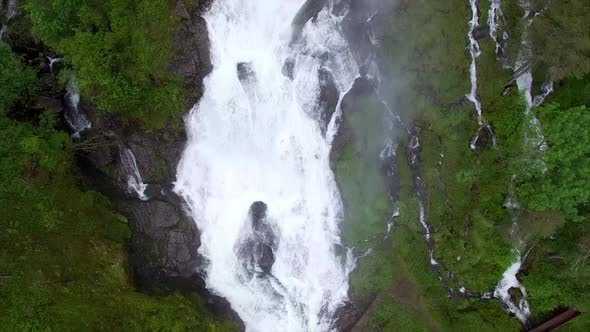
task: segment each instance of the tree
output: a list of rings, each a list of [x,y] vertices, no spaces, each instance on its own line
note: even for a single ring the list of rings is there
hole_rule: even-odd
[[[548,67],[550,75],[553,80],[560,80],[571,76],[579,78],[590,72],[590,16],[590,2],[586,0],[555,0],[551,1],[545,0],[538,3],[536,7],[541,15],[534,17],[532,28],[533,51],[535,60]]]
[[[183,111],[185,91],[181,80],[167,71],[172,58],[173,37],[180,20],[172,14],[174,1],[164,0],[89,0],[77,1],[55,0],[30,0],[27,8],[33,23],[33,31],[41,39],[64,55],[65,61],[73,66],[83,94],[91,98],[100,108],[109,112],[117,112],[125,118],[139,120],[150,127],[163,127],[171,116]]]
[[[37,87],[37,79],[34,71],[23,66],[7,44],[0,42],[0,113],[5,113],[20,100],[33,95]]]
[[[583,219],[578,215],[578,207],[590,202],[590,155],[590,129],[590,111],[584,106],[573,107],[568,109],[561,109],[560,104],[549,104],[539,109],[539,113],[542,123],[544,135],[549,147],[544,156],[546,171],[523,175],[524,182],[519,185],[519,193],[529,207],[536,210],[560,210],[568,217],[578,221]]]

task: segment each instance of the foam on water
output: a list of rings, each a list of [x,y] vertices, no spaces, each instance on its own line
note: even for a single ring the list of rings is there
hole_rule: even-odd
[[[351,251],[338,254],[337,246],[340,242],[338,225],[342,215],[342,204],[334,177],[329,166],[329,156],[335,124],[332,120],[326,137],[322,136],[318,120],[311,113],[319,92],[318,70],[323,67],[330,70],[341,93],[348,88],[358,73],[358,69],[337,27],[340,21],[325,7],[314,22],[308,22],[297,42],[290,44],[291,30],[290,23],[304,0],[218,0],[206,15],[210,37],[214,70],[205,80],[205,94],[186,119],[189,137],[188,144],[178,168],[176,190],[186,201],[201,232],[200,253],[208,259],[206,284],[208,288],[226,298],[245,323],[248,331],[326,331],[332,328],[335,312],[347,298],[348,274],[353,267]],[[279,243],[270,277],[249,276],[239,262],[235,249],[247,228],[249,206],[256,201],[264,201],[268,206],[268,219],[278,231]],[[250,63],[257,83],[250,86],[247,94],[238,78],[235,67],[241,62]],[[282,73],[282,67],[287,59],[295,59],[292,81]]]

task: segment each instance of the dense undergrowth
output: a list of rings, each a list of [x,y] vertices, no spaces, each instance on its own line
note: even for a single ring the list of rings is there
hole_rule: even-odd
[[[38,80],[35,68],[25,66],[4,42],[0,43],[0,162],[0,277],[0,331],[87,331],[91,330],[136,331],[227,331],[236,328],[233,324],[219,320],[205,309],[205,305],[199,296],[174,294],[148,296],[135,288],[129,268],[126,248],[131,232],[125,217],[117,213],[115,208],[106,197],[85,187],[75,166],[74,156],[81,143],[73,141],[67,133],[57,129],[57,114],[31,107],[42,85]],[[92,64],[74,64],[80,72],[89,71]],[[147,115],[159,110],[145,109]],[[130,116],[139,116],[133,111],[130,105]],[[90,84],[91,76],[86,76],[86,84]],[[148,89],[141,88],[141,93],[149,93]],[[118,105],[118,110],[128,105]],[[149,70],[148,66],[140,70]]]
[[[548,47],[534,49],[536,88],[549,74],[561,79],[543,107],[532,110],[540,118],[548,150],[542,153],[524,143],[532,129],[523,98],[514,85],[502,95],[513,73],[496,59],[492,40],[481,40],[482,53],[478,60],[479,95],[486,118],[494,127],[498,145],[493,149],[485,136],[474,152],[468,145],[478,129],[473,104],[459,102],[469,90],[469,55],[466,49],[467,23],[470,16],[466,1],[401,0],[395,16],[385,24],[382,45],[388,102],[407,124],[418,128],[421,145],[420,163],[427,190],[426,216],[434,228],[435,255],[469,290],[490,292],[517,255],[514,248],[528,253],[521,278],[528,291],[535,323],[544,319],[556,308],[573,304],[584,311],[590,310],[590,268],[590,171],[589,167],[590,85],[587,62],[588,27],[583,25],[584,1],[563,1],[550,13],[564,33],[539,16],[532,30],[536,46],[551,42]],[[3,230],[0,234],[0,330],[224,330],[232,327],[209,316],[199,299],[177,295],[150,297],[135,290],[129,274],[125,245],[130,232],[125,220],[105,197],[82,186],[72,161],[76,146],[65,133],[55,129],[55,114],[30,111],[27,106],[39,89],[35,71],[26,68],[5,44],[0,43],[0,212]],[[343,150],[335,169],[347,213],[343,233],[345,243],[368,255],[360,258],[351,278],[354,302],[369,306],[366,330],[403,331],[441,330],[496,331],[519,330],[520,324],[505,313],[498,300],[451,299],[432,270],[418,214],[418,203],[407,155],[408,136],[403,132],[384,133],[382,108],[367,102],[347,118],[355,138]],[[25,8],[31,17],[10,28],[13,36],[32,27],[37,36],[65,56],[66,62],[77,74],[82,90],[102,109],[155,129],[178,117],[184,95],[181,82],[168,74],[173,32],[177,25],[171,1],[65,1],[29,0]],[[385,136],[398,136],[399,200],[400,214],[391,233],[387,234],[387,222],[393,212],[379,158]],[[524,13],[516,1],[505,1],[506,30],[511,37],[506,50],[508,62],[513,63],[518,53]],[[517,240],[511,233],[514,214],[503,206],[512,189],[520,205]],[[590,329],[590,317],[585,313],[565,329],[581,332]],[[577,10],[571,22],[564,22],[565,15],[568,4]],[[487,18],[487,1],[481,1],[483,23]],[[567,39],[555,36],[573,36],[575,49]],[[567,51],[575,52],[575,57],[568,58]]]
[[[485,118],[494,128],[498,146],[492,148],[490,136],[482,136],[475,152],[470,149],[469,143],[478,130],[474,107],[460,98],[469,91],[469,54],[466,48],[469,11],[466,2],[402,1],[395,15],[383,25],[382,55],[385,66],[384,90],[388,102],[407,124],[418,128],[421,147],[420,160],[423,180],[427,187],[426,219],[436,228],[433,234],[436,259],[442,261],[468,289],[481,292],[491,291],[520,252],[528,252],[521,278],[528,291],[533,314],[533,324],[547,318],[554,309],[573,305],[584,311],[589,310],[588,301],[577,296],[588,292],[590,236],[587,225],[590,151],[587,146],[590,113],[587,108],[590,81],[583,63],[588,58],[567,58],[567,51],[575,52],[586,47],[590,37],[587,27],[567,25],[580,43],[575,49],[561,49],[564,54],[557,56],[557,51],[535,48],[534,95],[548,75],[561,80],[556,85],[556,93],[547,99],[544,106],[532,110],[540,120],[547,150],[543,152],[527,143],[527,138],[536,134],[523,96],[514,84],[505,90],[513,72],[496,59],[494,42],[489,38],[480,41],[482,53],[478,60],[478,96],[482,103]],[[398,152],[401,181],[400,214],[390,238],[384,240],[384,231],[393,206],[385,200],[385,187],[371,186],[370,195],[360,184],[382,174],[349,144],[338,165],[337,173],[349,219],[346,223],[344,240],[362,253],[372,247],[371,254],[359,259],[358,268],[351,276],[354,299],[361,307],[375,299],[370,307],[371,319],[364,329],[393,331],[400,330],[519,330],[519,323],[503,311],[500,301],[461,300],[451,301],[431,268],[426,245],[419,222],[417,197],[407,159],[408,137],[401,131]],[[506,63],[514,63],[520,48],[524,10],[515,2],[507,2],[503,8],[506,18],[504,28],[511,35],[506,51]],[[377,130],[367,127],[367,121],[378,124],[373,115],[353,115],[363,121],[351,121],[353,129],[371,136]],[[544,38],[539,35],[543,28],[556,30],[542,15],[531,29],[538,46]],[[588,330],[590,319],[584,314],[568,326],[567,330],[577,331]],[[512,196],[518,200],[519,208],[515,211],[505,208],[505,201]],[[559,4],[551,13],[563,12],[563,6],[579,6],[579,0]],[[487,1],[480,4],[480,22],[487,22]],[[556,61],[581,62],[578,70],[573,69],[572,63],[551,67]],[[368,160],[378,158],[372,148],[363,147],[362,152],[371,154]],[[366,113],[376,112],[368,106]]]
[[[172,14],[177,1],[161,0],[122,1],[118,0],[98,1],[69,1],[27,0],[25,7],[29,15],[34,34],[49,46],[64,56],[66,63],[72,67],[76,73],[83,95],[90,97],[99,109],[121,115],[123,119],[134,120],[149,129],[165,127],[171,121],[175,124],[179,124],[180,114],[185,111],[184,100],[185,94],[183,82],[168,71],[172,57],[173,35],[180,23],[178,17]]]

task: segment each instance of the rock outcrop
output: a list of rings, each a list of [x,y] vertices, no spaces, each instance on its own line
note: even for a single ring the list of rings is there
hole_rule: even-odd
[[[266,215],[267,205],[263,202],[258,201],[253,203],[250,208],[249,215],[252,230],[244,240],[242,240],[237,251],[238,256],[241,261],[244,268],[249,272],[253,274],[257,274],[262,273],[269,276],[275,260],[274,253],[278,247],[278,238],[273,228]]]
[[[139,288],[148,292],[163,293],[170,291],[197,292],[206,297],[208,306],[214,313],[226,319],[234,320],[243,328],[243,324],[226,300],[208,291],[205,284],[205,276],[202,271],[206,261],[199,255],[200,233],[195,223],[187,213],[183,201],[173,190],[173,183],[176,179],[176,169],[186,143],[186,134],[182,126],[147,132],[139,126],[123,122],[115,115],[99,112],[82,96],[79,109],[89,116],[92,126],[84,135],[87,140],[99,141],[101,148],[92,149],[79,157],[81,168],[93,186],[111,198],[128,218],[132,233],[129,250],[133,274]],[[203,80],[212,70],[206,21],[200,16],[208,7],[211,1],[193,2],[178,0],[174,13],[181,19],[180,28],[174,35],[173,56],[169,71],[183,80],[189,93],[184,106],[188,111],[203,95]],[[129,162],[122,160],[125,150],[133,156],[133,171],[138,174],[130,174]],[[128,183],[130,176],[144,188],[141,195]]]

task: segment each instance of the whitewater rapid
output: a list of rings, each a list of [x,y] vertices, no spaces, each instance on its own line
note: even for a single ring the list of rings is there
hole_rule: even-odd
[[[217,0],[206,15],[212,54],[213,71],[205,80],[205,94],[186,119],[189,141],[179,164],[175,189],[185,200],[201,232],[200,252],[209,263],[205,266],[207,287],[228,300],[244,322],[248,331],[327,331],[333,328],[335,312],[347,298],[349,272],[353,263],[340,249],[339,223],[342,215],[342,202],[328,162],[335,122],[333,118],[326,135],[322,135],[316,105],[319,94],[318,70],[322,68],[331,72],[340,93],[345,92],[359,71],[338,28],[341,18],[334,16],[327,5],[316,18],[306,24],[299,38],[292,42],[291,22],[303,4],[304,0]],[[237,250],[246,235],[253,233],[248,209],[255,201],[263,201],[268,207],[268,220],[278,237],[278,248],[274,254],[275,261],[269,276],[252,275],[246,271],[237,254]],[[284,64],[289,61],[294,62],[292,80],[284,72]],[[246,84],[238,78],[237,66],[248,69],[241,77],[249,77]]]

